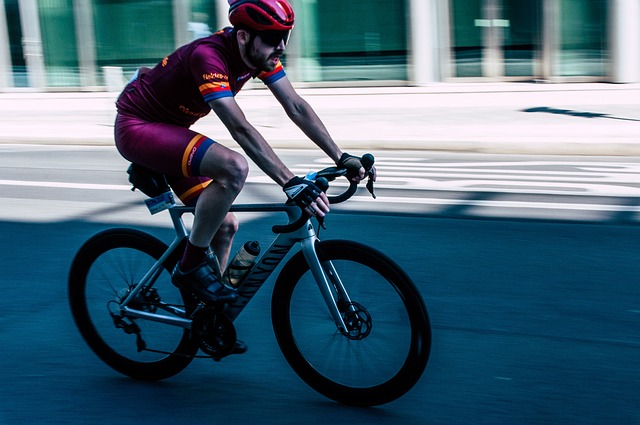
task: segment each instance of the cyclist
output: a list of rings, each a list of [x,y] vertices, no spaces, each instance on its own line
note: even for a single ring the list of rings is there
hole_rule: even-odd
[[[167,175],[174,192],[186,205],[195,205],[194,221],[184,254],[172,273],[172,280],[175,285],[189,291],[205,302],[233,302],[237,297],[236,291],[223,284],[207,256],[210,246],[223,266],[227,264],[233,239],[238,227],[238,221],[229,209],[243,187],[248,171],[248,161],[241,155],[190,129],[191,125],[213,110],[245,153],[270,177],[282,187],[287,197],[313,215],[323,217],[329,211],[328,198],[313,182],[295,176],[283,163],[259,132],[248,122],[234,97],[248,80],[256,77],[264,82],[295,124],[338,165],[348,168],[351,180],[360,181],[366,175],[359,158],[342,152],[310,105],[297,94],[285,73],[280,62],[294,24],[294,12],[287,0],[229,0],[229,19],[233,27],[225,28],[208,37],[198,39],[174,51],[152,69],[140,69],[132,81],[127,84],[116,103],[118,113],[115,124],[115,141],[120,154],[128,160]]]

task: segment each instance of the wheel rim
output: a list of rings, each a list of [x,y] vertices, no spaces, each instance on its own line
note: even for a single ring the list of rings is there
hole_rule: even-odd
[[[363,334],[361,322],[353,326],[354,320],[346,320],[353,325],[351,331],[359,334],[356,338],[341,334],[336,328],[333,319],[328,313],[326,307],[310,272],[304,273],[293,290],[290,306],[291,330],[296,345],[302,356],[314,370],[323,377],[340,385],[353,388],[367,388],[385,384],[397,375],[404,365],[412,348],[412,335],[409,316],[399,293],[376,271],[365,265],[349,260],[332,260],[333,265],[345,282],[351,300],[356,302],[360,309],[370,321]]]
[[[117,327],[112,314],[119,312],[119,303],[128,293],[131,287],[140,280],[156,260],[150,255],[135,248],[117,247],[104,252],[96,258],[87,272],[84,292],[87,314],[90,324],[105,346],[114,354],[125,360],[141,363],[155,363],[163,360],[176,350],[184,335],[184,329],[144,320],[123,318],[118,320],[131,327]],[[151,290],[137,296],[132,306],[138,309],[151,312],[158,308],[159,303],[178,305],[184,304],[180,293],[170,282],[170,274],[164,268]],[[140,330],[139,334],[147,349],[141,351],[136,327]]]

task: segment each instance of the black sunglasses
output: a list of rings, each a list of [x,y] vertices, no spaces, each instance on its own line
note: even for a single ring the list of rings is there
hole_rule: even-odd
[[[285,45],[288,44],[290,36],[291,30],[286,31],[262,31],[258,32],[258,36],[259,35],[263,43],[271,47],[278,47],[283,40]]]

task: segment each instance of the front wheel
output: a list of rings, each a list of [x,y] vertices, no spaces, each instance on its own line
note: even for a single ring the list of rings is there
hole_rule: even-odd
[[[182,371],[191,361],[199,346],[192,341],[189,330],[152,321],[122,316],[119,312],[120,305],[167,249],[166,245],[151,235],[132,229],[110,229],[94,236],[81,247],[74,260],[69,274],[69,299],[72,315],[83,338],[99,358],[114,369],[133,378],[149,380],[165,379]],[[184,299],[190,299],[170,283],[170,272],[178,259],[171,255],[162,265],[158,272],[128,305],[133,309],[178,317],[186,317]]]
[[[340,402],[351,405],[370,406],[384,404],[399,398],[415,385],[426,368],[431,346],[431,332],[428,314],[420,293],[406,273],[394,262],[382,253],[360,243],[336,240],[316,243],[316,251],[325,273],[331,282],[334,296],[348,328],[344,331],[338,330],[302,253],[298,253],[286,264],[275,285],[272,302],[272,316],[274,331],[279,345],[287,361],[298,375],[310,386],[323,395]]]

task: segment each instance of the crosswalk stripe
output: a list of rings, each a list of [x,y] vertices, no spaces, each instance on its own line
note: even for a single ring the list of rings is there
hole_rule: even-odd
[[[640,206],[609,205],[597,204],[571,203],[545,202],[512,201],[488,200],[456,199],[430,198],[409,198],[378,196],[376,200],[365,196],[354,196],[349,201],[366,202],[376,202],[417,204],[450,206],[472,206],[498,208],[551,209],[589,211],[624,212],[640,213]]]

